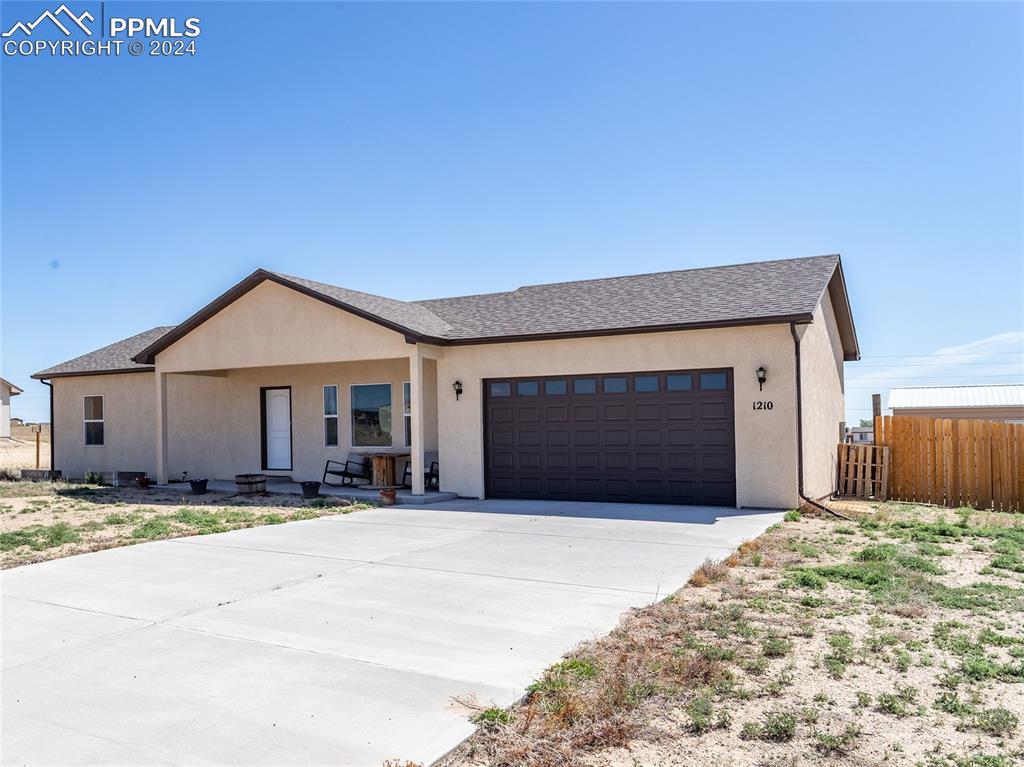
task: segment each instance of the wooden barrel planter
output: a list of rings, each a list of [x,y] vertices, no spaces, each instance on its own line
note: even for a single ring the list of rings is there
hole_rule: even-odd
[[[267,477],[263,474],[240,474],[235,476],[235,481],[238,493],[246,495],[258,494],[262,494],[266,492]]]

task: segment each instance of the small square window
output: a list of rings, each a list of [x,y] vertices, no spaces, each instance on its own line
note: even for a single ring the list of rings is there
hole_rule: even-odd
[[[584,379],[575,379],[573,382],[573,390],[575,394],[596,394],[597,388],[596,379],[590,378],[586,378]]]
[[[544,382],[544,391],[546,395],[565,395],[567,392],[567,383],[563,378],[558,380],[548,380]]]
[[[693,387],[692,375],[688,374],[671,374],[666,376],[666,387],[668,391],[691,391]]]
[[[490,385],[490,396],[495,397],[507,397],[511,396],[511,384],[508,382],[492,382]]]
[[[517,383],[517,394],[520,396],[536,396],[539,392],[539,386],[537,381],[521,381]]]
[[[604,393],[627,393],[627,379],[624,377],[610,377],[603,379],[603,389]]]
[[[700,388],[705,391],[716,390],[725,390],[727,387],[727,374],[723,372],[718,373],[704,373],[700,374]]]
[[[634,391],[638,393],[659,392],[659,376],[655,375],[648,375],[646,376],[636,376],[634,379]]]

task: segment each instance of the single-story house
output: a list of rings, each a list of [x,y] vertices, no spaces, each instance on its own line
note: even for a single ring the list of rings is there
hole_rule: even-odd
[[[19,395],[23,392],[21,389],[3,378],[0,378],[0,438],[11,438],[11,419],[10,415],[11,403],[11,397]]]
[[[818,499],[833,492],[835,446],[844,432],[844,362],[860,358],[840,257],[824,256],[522,287],[506,292],[407,302],[259,269],[178,325],[154,328],[34,374],[51,385],[54,465],[72,478],[92,471],[146,471],[162,482],[181,473],[225,479],[254,470],[301,480],[320,478],[327,459],[343,459],[350,451],[411,455],[413,494],[424,493],[424,454],[438,454],[441,490],[471,497],[682,503],[748,507],[794,507],[803,495]]]
[[[889,391],[888,405],[894,416],[919,416],[948,419],[977,419],[1016,423],[1024,423],[1024,383],[1012,384],[1001,384],[894,388]]]

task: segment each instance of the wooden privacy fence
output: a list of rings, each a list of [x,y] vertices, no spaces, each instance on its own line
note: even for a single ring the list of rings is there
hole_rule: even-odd
[[[868,444],[840,443],[838,447],[838,493],[842,496],[865,498],[888,499],[888,482],[890,474],[890,448]]]
[[[991,421],[900,416],[876,416],[874,428],[876,446],[890,448],[887,499],[927,503],[951,507],[970,506],[974,508],[1013,512],[1024,512],[1024,424],[1010,424]]]

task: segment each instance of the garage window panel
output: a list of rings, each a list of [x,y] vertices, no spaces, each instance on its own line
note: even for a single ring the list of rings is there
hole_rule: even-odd
[[[554,379],[544,381],[544,394],[550,396],[558,396],[567,394],[567,382],[563,379]]]
[[[634,378],[634,391],[638,393],[655,393],[659,391],[659,376],[655,375],[639,375]]]
[[[617,394],[626,393],[628,385],[626,376],[620,377],[607,377],[603,379],[603,391],[607,394]]]
[[[517,383],[516,389],[519,396],[537,396],[539,392],[539,386],[537,381],[521,381]]]
[[[575,379],[573,382],[573,393],[577,395],[582,395],[595,394],[597,390],[597,381],[593,378],[585,378],[581,379]]]
[[[723,372],[709,372],[700,374],[700,387],[702,391],[712,391],[725,390],[727,387],[727,374]]]
[[[666,389],[669,391],[691,391],[693,387],[693,379],[691,374],[670,374],[666,376]]]

